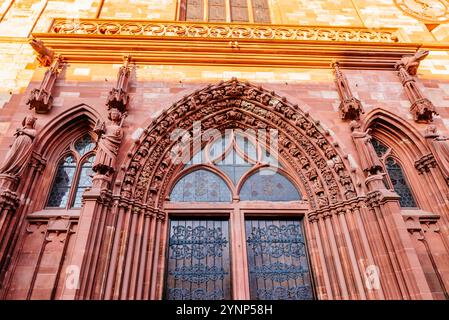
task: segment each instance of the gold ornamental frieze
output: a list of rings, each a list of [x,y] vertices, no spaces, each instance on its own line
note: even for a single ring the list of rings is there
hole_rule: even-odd
[[[68,20],[64,19],[55,19],[48,33],[61,34],[94,35],[101,36],[137,36],[160,37],[197,38],[219,38],[259,40],[275,40],[330,41],[373,42],[395,43],[402,40],[400,34],[397,29],[391,28],[374,29],[347,27],[317,26],[271,25],[245,24],[224,23],[178,22],[140,21],[118,20],[86,19]]]

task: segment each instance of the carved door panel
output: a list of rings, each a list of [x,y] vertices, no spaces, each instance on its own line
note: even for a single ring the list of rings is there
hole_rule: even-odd
[[[250,292],[251,299],[268,300],[308,300],[313,299],[313,294],[308,262],[302,227],[302,222],[298,220],[266,220],[259,219],[255,220],[246,220],[246,233],[248,264],[249,270]]]
[[[229,252],[229,238],[228,221],[222,220],[192,220],[171,220],[170,224],[168,246],[168,261],[166,287],[166,298],[172,300],[216,300],[231,299],[231,278]]]

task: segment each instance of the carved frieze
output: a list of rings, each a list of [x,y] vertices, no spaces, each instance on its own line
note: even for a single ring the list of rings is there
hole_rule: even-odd
[[[195,22],[154,22],[136,21],[105,20],[79,19],[74,20],[60,19],[55,19],[48,32],[56,34],[86,34],[112,36],[117,35],[128,35],[177,38],[178,37],[201,38],[257,39],[284,40],[324,41],[365,42],[382,42],[393,43],[399,41],[400,34],[394,29],[375,29],[361,28],[298,26],[253,25],[233,23],[229,24],[222,24]]]

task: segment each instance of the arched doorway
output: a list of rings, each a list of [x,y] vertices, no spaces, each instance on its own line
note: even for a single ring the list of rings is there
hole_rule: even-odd
[[[266,147],[265,141],[247,132],[226,129],[226,133],[213,136],[178,170],[169,197],[164,206],[169,218],[168,229],[164,298],[169,299],[219,299],[308,300],[314,297],[303,225],[303,218],[308,209],[300,190],[300,182],[289,165],[283,161],[279,162],[277,151]]]
[[[251,285],[251,270],[255,274],[264,269],[264,263],[252,262],[248,248],[253,228],[282,228],[293,223],[296,231],[302,224],[313,271],[315,296],[320,299],[334,299],[363,298],[378,295],[363,287],[363,271],[373,261],[367,242],[357,245],[365,234],[360,215],[360,207],[364,199],[356,190],[349,168],[348,160],[340,152],[330,133],[298,106],[290,103],[283,97],[259,87],[233,79],[198,90],[174,104],[150,123],[127,154],[129,158],[122,166],[115,180],[111,213],[105,222],[109,233],[105,239],[93,239],[89,246],[98,249],[100,260],[95,276],[90,278],[87,267],[81,271],[81,277],[86,278],[78,292],[77,298],[132,299],[162,299],[167,297],[167,274],[183,278],[182,269],[186,264],[193,271],[192,261],[170,267],[167,257],[170,253],[170,232],[183,221],[181,226],[194,228],[207,220],[222,221],[212,227],[220,227],[228,236],[226,244],[229,248],[229,267],[223,268],[224,276],[228,272],[230,279],[228,292],[223,298],[241,299],[257,297],[257,293],[263,293],[265,298],[276,296],[280,298],[298,297],[282,288]],[[183,135],[175,134],[180,131],[189,133],[195,141],[196,122],[202,131],[213,128],[222,134],[228,129],[276,131],[280,164],[276,171],[280,178],[294,186],[301,200],[276,201],[272,198],[256,199],[247,198],[252,191],[244,183],[257,178],[259,170],[271,167],[262,163],[258,166],[249,160],[235,166],[218,168],[219,163],[212,161],[207,167],[189,166],[172,160]],[[195,180],[195,173],[200,176],[203,168],[218,188],[229,188],[227,201],[192,201],[188,194],[181,199],[177,184],[185,177]],[[203,193],[203,200],[213,199],[226,193],[218,192],[214,194]],[[285,267],[286,262],[275,257],[274,268]],[[203,141],[193,154],[206,147],[208,141]],[[294,261],[292,273],[301,273],[294,268],[301,265]],[[185,298],[193,298],[190,286]],[[244,161],[245,154],[236,152]]]

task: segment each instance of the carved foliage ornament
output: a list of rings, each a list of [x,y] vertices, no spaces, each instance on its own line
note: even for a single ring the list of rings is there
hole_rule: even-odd
[[[449,1],[445,0],[395,0],[395,4],[404,12],[409,15],[415,18],[424,22],[431,23],[444,23],[449,21]]]
[[[49,33],[64,34],[90,34],[110,36],[121,35],[133,35],[157,37],[182,38],[200,38],[257,39],[319,41],[383,42],[394,43],[400,40],[396,30],[388,29],[380,29],[374,30],[366,28],[328,27],[300,26],[286,26],[247,24],[216,24],[209,22],[157,22],[109,20],[75,19],[77,20],[55,19],[53,24],[50,28]]]
[[[228,128],[278,130],[279,153],[283,159],[290,163],[302,180],[312,205],[323,207],[341,200],[356,197],[355,189],[348,171],[333,146],[325,137],[322,129],[295,105],[289,104],[286,99],[258,87],[232,79],[233,80],[209,86],[186,97],[161,114],[144,133],[136,150],[130,157],[122,184],[121,195],[143,203],[160,206],[168,192],[168,184],[177,166],[171,160],[171,151],[176,142],[169,138],[174,129],[183,129],[192,132],[193,122],[200,122],[203,132],[211,128],[222,130]]]

